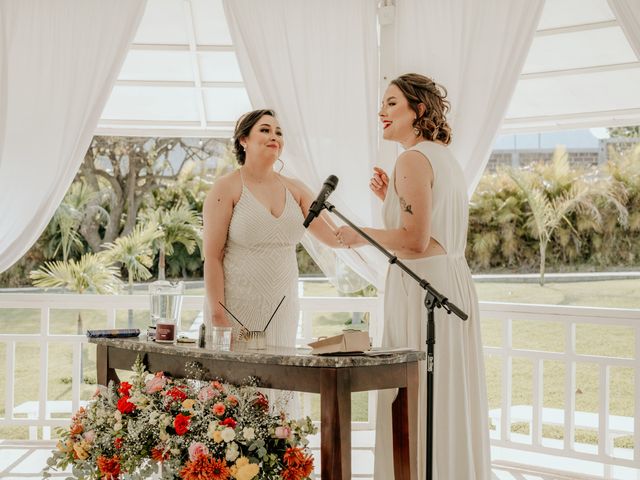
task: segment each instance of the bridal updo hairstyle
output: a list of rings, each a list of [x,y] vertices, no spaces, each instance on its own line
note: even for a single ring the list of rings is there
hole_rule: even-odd
[[[412,126],[427,140],[441,142],[446,145],[450,144],[452,135],[451,128],[446,119],[446,115],[450,109],[450,102],[446,100],[447,92],[445,88],[426,76],[414,73],[410,73],[400,76],[390,82],[400,89],[408,101],[410,108],[415,112],[417,117]],[[420,116],[419,103],[426,105],[425,113]]]
[[[274,111],[270,109],[259,109],[247,113],[239,118],[236,124],[233,138],[234,146],[234,154],[239,165],[244,165],[246,157],[246,153],[240,142],[241,137],[242,138],[248,137],[252,128],[259,120],[262,116],[267,115],[277,118]]]

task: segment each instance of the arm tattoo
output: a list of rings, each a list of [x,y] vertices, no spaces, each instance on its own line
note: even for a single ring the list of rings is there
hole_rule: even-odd
[[[407,203],[403,197],[400,197],[400,204],[403,211],[412,215],[413,215],[413,213],[411,205]]]

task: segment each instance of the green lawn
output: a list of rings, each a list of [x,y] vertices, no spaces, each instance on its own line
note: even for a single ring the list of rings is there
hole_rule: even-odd
[[[534,284],[494,283],[477,283],[479,299],[485,301],[634,308],[640,308],[640,280],[616,280],[610,281],[567,283],[549,283],[544,287]],[[632,357],[635,339],[632,329],[592,326],[579,326],[577,333],[577,348],[579,353]],[[564,331],[560,325],[551,322],[515,321],[513,327],[514,347],[554,351],[562,351],[564,343]],[[34,343],[18,343],[15,354],[16,375],[14,405],[37,399],[39,388],[39,375],[37,365],[39,357],[39,344]],[[48,398],[52,400],[71,400],[71,373],[72,355],[71,348],[63,343],[49,346]],[[633,373],[631,369],[613,368],[611,372],[611,380],[610,414],[633,416]],[[51,332],[59,334],[76,332],[78,313],[82,315],[82,328],[105,328],[107,319],[103,313],[91,311],[55,310],[51,312]],[[576,383],[576,406],[578,410],[597,412],[598,403],[597,374],[593,365],[578,365]],[[39,329],[39,310],[0,309],[0,328],[3,333],[37,333]],[[564,403],[564,366],[558,362],[544,362],[544,406],[562,408]],[[513,404],[531,404],[532,362],[515,360],[513,366]],[[351,314],[312,312],[312,335],[332,335],[340,332],[351,320]],[[486,362],[489,408],[499,408],[501,399],[501,364],[499,359],[487,357]],[[82,398],[88,400],[95,390],[95,348],[90,345],[84,348]],[[501,323],[492,319],[484,319],[482,326],[483,344],[499,346],[502,342]],[[310,283],[305,285],[305,296],[338,296],[334,288],[325,283]],[[354,395],[352,408],[354,420],[366,420],[367,394]],[[0,438],[27,438],[27,428],[0,429]],[[147,325],[149,311],[134,311],[133,325],[142,329]],[[0,344],[0,371],[5,372],[6,344]],[[127,326],[127,311],[119,311],[117,317],[117,327]],[[199,312],[187,311],[183,313],[183,324],[188,326]],[[594,433],[578,431],[581,441],[596,441]],[[561,437],[562,432],[557,429],[545,428],[545,436]],[[0,398],[4,398],[6,380],[4,375],[0,375]],[[312,415],[318,419],[318,398],[312,400]],[[513,430],[526,431],[525,426],[515,425]],[[203,290],[189,290],[188,294],[201,294]],[[4,414],[4,403],[0,401],[0,415]],[[622,439],[623,444],[629,445],[629,439]]]

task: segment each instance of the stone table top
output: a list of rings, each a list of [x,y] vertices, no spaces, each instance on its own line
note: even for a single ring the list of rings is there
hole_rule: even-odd
[[[187,357],[195,359],[207,359],[240,362],[312,367],[336,368],[363,367],[404,363],[424,360],[426,356],[425,352],[406,349],[379,350],[375,349],[363,354],[337,355],[313,355],[310,348],[295,348],[273,347],[268,346],[263,350],[249,350],[244,343],[234,345],[230,351],[215,351],[208,348],[200,348],[192,344],[161,344],[141,338],[89,338],[90,343],[134,351],[163,353]]]

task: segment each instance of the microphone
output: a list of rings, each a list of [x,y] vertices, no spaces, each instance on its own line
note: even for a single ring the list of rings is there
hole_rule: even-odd
[[[335,189],[338,183],[338,178],[334,175],[330,175],[325,181],[322,188],[315,201],[311,205],[307,216],[303,223],[304,228],[308,228],[309,224],[316,218],[325,207],[325,201]]]

